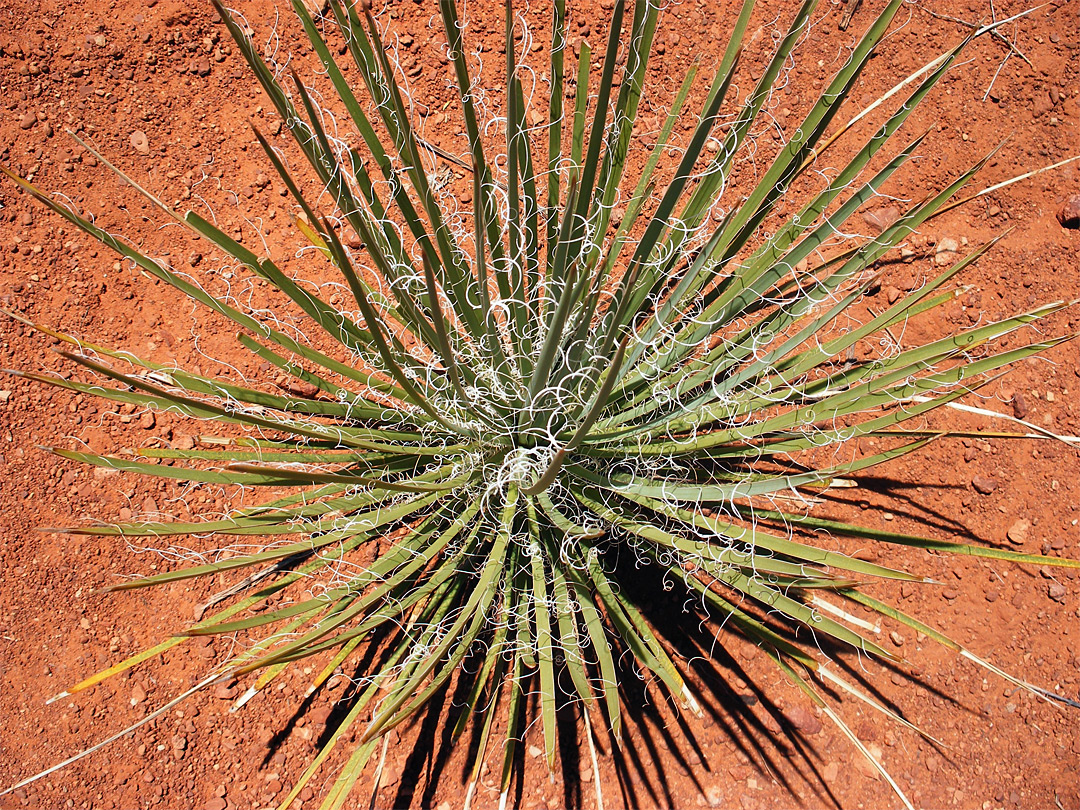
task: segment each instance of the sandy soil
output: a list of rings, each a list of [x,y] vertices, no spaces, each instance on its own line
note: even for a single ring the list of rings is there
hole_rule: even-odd
[[[71,128],[168,201],[210,210],[228,227],[295,267],[297,238],[288,201],[246,126],[249,120],[283,144],[279,125],[209,7],[173,1],[0,0],[0,162],[96,215],[97,221],[209,283],[225,284],[213,252],[181,235],[63,132]],[[227,643],[189,644],[77,698],[44,703],[63,688],[184,626],[219,582],[102,597],[94,591],[120,576],[173,565],[169,552],[34,529],[143,512],[183,516],[221,512],[235,493],[108,475],[55,459],[38,445],[86,446],[103,451],[167,443],[183,446],[205,429],[159,413],[154,417],[9,377],[0,390],[0,789],[124,728],[187,687],[229,652]],[[848,741],[745,645],[732,640],[729,652],[700,674],[710,711],[705,721],[643,711],[618,766],[603,758],[600,777],[609,807],[896,807],[897,799],[865,766]],[[870,660],[847,663],[942,745],[936,746],[842,701],[843,714],[920,807],[1080,807],[1078,711],[1042,703],[909,631],[890,638],[915,665],[913,681]],[[201,695],[98,753],[0,800],[0,808],[270,807],[311,758],[340,685],[306,705],[299,673],[232,716],[227,710],[236,688]],[[898,197],[919,197],[1005,141],[974,184],[977,189],[1080,152],[1080,2],[1056,0],[1001,31],[1016,49],[985,36],[910,122],[911,134],[930,128],[920,161],[889,190]],[[196,315],[178,294],[133,271],[3,183],[0,192],[0,307],[151,359],[273,380],[236,345],[228,326]],[[918,457],[891,465],[823,514],[858,517],[869,524],[1080,558],[1078,450],[1057,441],[939,441]],[[1014,674],[1074,700],[1079,697],[1080,629],[1076,572],[1011,566],[910,551],[868,549],[874,559],[902,563],[944,584],[876,590]],[[934,221],[915,241],[916,257],[884,268],[881,300],[924,279],[943,240],[974,246],[1009,232],[963,279],[970,290],[913,338],[1077,295],[1079,231],[1062,228],[1054,214],[1080,184],[1077,168],[1069,166],[990,195]],[[932,0],[909,6],[855,94],[865,105],[890,82],[968,33],[962,24],[1017,13],[1022,3]],[[982,406],[1070,436],[1080,434],[1080,364],[1074,342],[1018,366],[987,390]],[[432,142],[462,152],[453,108],[442,111],[447,76],[431,2],[403,2],[384,15]],[[461,804],[463,756],[437,754],[442,730],[426,723],[395,736],[374,805],[452,808]],[[694,56],[714,65],[736,11],[726,0],[673,4],[664,17],[663,56],[653,67],[646,116],[657,116]],[[849,7],[823,2],[773,114],[781,131],[873,15],[868,0],[844,33],[837,24]],[[522,807],[595,806],[593,788],[547,769],[527,747],[527,774],[518,788]],[[71,371],[54,353],[55,342],[0,318],[0,363],[16,369]],[[263,41],[311,69],[288,7],[244,2],[241,10]],[[745,69],[758,64],[791,3],[769,4],[756,14]],[[599,45],[605,3],[573,2],[574,33]],[[471,37],[486,42],[496,65],[501,21],[482,4],[473,4]],[[1004,423],[947,413],[933,419],[936,426],[1009,429]],[[1049,335],[1080,329],[1080,314],[1070,309],[1041,327]],[[497,774],[487,775],[478,805],[493,805]],[[1020,543],[1006,537],[1019,520],[1030,524]],[[318,790],[301,795],[303,807],[317,806]],[[365,781],[354,806],[367,803]]]

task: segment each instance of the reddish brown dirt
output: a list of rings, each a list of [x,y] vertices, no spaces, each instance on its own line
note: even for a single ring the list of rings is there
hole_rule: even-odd
[[[183,690],[227,652],[226,644],[189,645],[83,695],[46,705],[46,697],[182,627],[218,582],[109,596],[94,593],[117,577],[173,564],[168,554],[115,541],[36,532],[34,527],[158,511],[179,517],[221,511],[232,494],[100,473],[50,457],[38,445],[88,446],[101,451],[184,440],[205,429],[159,413],[153,423],[101,402],[12,378],[0,381],[0,526],[0,790],[116,732]],[[211,251],[180,235],[63,133],[72,127],[147,187],[182,205],[207,206],[250,241],[259,227],[274,257],[290,255],[298,241],[286,201],[258,175],[270,169],[245,124],[276,131],[269,107],[209,9],[176,1],[0,0],[1,162],[96,215],[100,222],[195,275],[215,266]],[[848,741],[745,644],[732,642],[733,657],[717,666],[732,688],[717,688],[708,720],[685,719],[697,746],[687,745],[670,713],[631,726],[622,778],[607,759],[600,766],[607,807],[897,806],[889,787],[868,774]],[[848,662],[943,746],[936,747],[844,700],[841,712],[920,807],[1079,807],[1080,711],[1045,704],[909,631],[893,641],[916,666],[917,684],[871,661]],[[96,754],[0,800],[0,808],[265,807],[303,770],[324,727],[328,695],[293,723],[305,685],[298,675],[233,716],[215,695],[202,695]],[[1004,31],[1032,65],[985,36],[910,123],[911,134],[932,127],[920,161],[890,192],[918,198],[1008,138],[976,182],[975,189],[1080,152],[1080,4],[1054,1]],[[231,361],[255,379],[263,371],[243,356],[224,325],[195,315],[179,295],[129,269],[4,183],[0,187],[0,296],[3,308],[157,360],[221,371]],[[890,466],[845,505],[825,505],[824,512],[884,526],[1003,545],[1014,522],[1031,523],[1023,550],[1080,558],[1078,451],[1059,442],[940,441],[918,456]],[[1079,584],[1074,573],[872,548],[873,558],[909,566],[943,585],[873,589],[1021,678],[1077,700],[1080,671]],[[1058,206],[1080,187],[1077,168],[1068,167],[995,193],[931,223],[919,238],[922,248],[948,238],[975,246],[1012,229],[962,280],[972,287],[931,330],[958,326],[1077,295],[1079,235],[1056,222]],[[984,406],[1071,435],[1080,434],[1080,367],[1074,342],[1018,366],[989,390]],[[967,31],[928,12],[974,21],[990,17],[990,7],[974,0],[935,0],[909,6],[855,95],[860,104]],[[665,16],[664,53],[650,78],[659,110],[695,54],[713,64],[736,12],[730,3],[711,1],[673,5]],[[413,806],[457,807],[462,799],[462,757],[456,753],[431,787],[430,729],[414,753],[415,729],[391,746],[377,808],[408,804],[414,778]],[[857,10],[848,34],[836,30],[845,7],[824,2],[779,106],[798,109],[872,16],[873,7]],[[414,38],[402,55],[417,99],[445,97],[446,68],[438,56],[432,4],[409,2],[384,18],[392,31]],[[569,788],[529,751],[520,802],[526,808],[595,804],[592,784]],[[62,369],[51,339],[0,319],[1,363],[22,370]],[[242,8],[262,37],[281,12],[279,53],[307,54],[286,11],[262,1]],[[787,3],[757,13],[747,57],[751,69],[771,38],[773,13],[790,20]],[[880,298],[930,272],[931,259],[887,267]],[[601,6],[574,2],[575,30],[599,46]],[[427,132],[436,143],[460,151],[454,124],[431,106]],[[470,9],[498,64],[499,16]],[[784,732],[751,695],[755,684],[794,722]],[[1008,425],[944,414],[933,425],[1008,429]],[[1043,327],[1050,335],[1080,329],[1080,315],[1070,310]],[[734,705],[746,706],[762,724],[747,732]],[[493,772],[478,796],[480,807],[494,804]],[[997,1],[999,18],[1022,10],[1022,3]],[[972,488],[976,474],[993,482],[987,495]],[[142,152],[132,144],[135,130],[146,134]]]

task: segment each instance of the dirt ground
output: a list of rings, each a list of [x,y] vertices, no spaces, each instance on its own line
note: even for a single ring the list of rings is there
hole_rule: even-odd
[[[64,133],[72,128],[138,181],[176,205],[206,211],[293,268],[298,240],[290,205],[248,128],[248,120],[282,144],[284,133],[209,6],[170,0],[0,0],[0,162],[94,215],[98,222],[201,279],[228,284],[210,249],[181,234]],[[156,418],[8,376],[0,387],[0,790],[126,727],[190,686],[229,651],[227,643],[187,644],[90,692],[45,705],[46,697],[185,626],[197,606],[226,581],[102,596],[95,591],[120,577],[171,566],[180,552],[34,529],[137,514],[206,515],[225,510],[233,493],[98,472],[48,455],[42,444],[112,451],[153,444],[182,446],[207,428],[158,413]],[[619,767],[603,756],[599,773],[607,807],[898,807],[896,796],[866,766],[848,740],[746,645],[736,640],[697,684],[710,708],[704,720],[649,709],[631,728]],[[1080,710],[1044,703],[914,633],[883,633],[914,664],[914,681],[871,660],[847,662],[940,746],[841,700],[841,713],[919,807],[1080,809]],[[256,808],[272,806],[311,759],[340,684],[304,707],[302,672],[230,715],[235,688],[203,693],[112,745],[1,800],[0,808]],[[908,124],[911,136],[930,128],[916,167],[903,173],[888,193],[918,199],[1000,144],[973,189],[1080,153],[1080,1],[1055,0],[1002,29],[1003,41],[983,36]],[[179,294],[130,269],[2,182],[0,189],[0,307],[161,362],[270,379],[240,348],[227,325],[197,315]],[[1080,451],[1059,441],[938,441],[915,457],[894,463],[821,513],[904,530],[1080,559]],[[910,567],[942,584],[873,589],[1016,676],[1074,700],[1080,698],[1079,584],[1074,570],[1027,568],[897,549],[868,549],[874,559]],[[914,260],[885,268],[880,299],[917,284],[933,268],[935,244],[980,245],[1004,233],[1001,242],[960,280],[971,287],[925,333],[962,326],[1078,295],[1080,232],[1061,227],[1054,214],[1080,184],[1078,163],[998,191],[933,221],[914,240]],[[1019,0],[920,0],[907,6],[855,94],[859,105],[969,32],[963,23],[1005,18],[1027,7]],[[972,402],[1065,435],[1080,435],[1078,344],[1074,341],[1016,367]],[[449,71],[440,56],[437,8],[408,0],[382,13],[431,140],[451,151],[464,152],[453,107],[442,107]],[[458,807],[463,793],[463,755],[434,756],[442,732],[426,724],[395,735],[373,807]],[[668,7],[643,115],[656,118],[694,57],[715,65],[738,7],[724,0],[688,0]],[[878,9],[870,0],[839,30],[848,7],[823,0],[772,113],[781,133]],[[591,773],[581,785],[545,770],[538,726],[528,730],[520,804],[525,808],[596,805]],[[309,55],[287,5],[262,0],[239,5],[260,40],[305,70]],[[0,320],[0,363],[7,368],[69,372],[49,339],[3,316]],[[786,1],[756,11],[746,63],[750,75],[793,9]],[[471,3],[469,34],[497,66],[502,22],[493,4]],[[599,48],[609,4],[573,1],[572,33]],[[951,412],[933,417],[934,426],[1008,431],[1010,424]],[[1039,327],[1047,335],[1080,330],[1080,311],[1069,309]],[[498,773],[485,775],[476,806],[495,806]],[[317,780],[294,807],[315,807],[325,784]],[[367,806],[368,778],[351,806]],[[546,10],[527,11],[542,26]]]

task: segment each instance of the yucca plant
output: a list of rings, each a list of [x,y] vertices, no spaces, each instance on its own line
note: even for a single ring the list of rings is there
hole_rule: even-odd
[[[870,341],[954,298],[949,282],[991,246],[974,251],[907,296],[852,325],[880,260],[954,200],[981,163],[906,210],[874,238],[848,238],[846,226],[920,148],[922,137],[883,153],[908,116],[951,66],[966,42],[935,58],[872,105],[884,119],[817,188],[807,181],[827,147],[856,137],[870,109],[836,118],[902,2],[891,0],[752,187],[731,189],[731,175],[816,4],[806,1],[741,104],[729,94],[753,3],[745,2],[698,111],[685,113],[698,68],[687,75],[641,168],[627,171],[659,10],[649,0],[616,1],[598,76],[586,43],[569,77],[565,0],[554,0],[544,114],[526,104],[513,3],[505,6],[506,71],[497,138],[479,108],[461,21],[453,0],[439,2],[469,153],[462,160],[418,138],[406,95],[369,9],[332,0],[325,21],[292,2],[352,129],[328,131],[326,114],[304,82],[267,64],[233,14],[214,5],[319,181],[317,200],[305,195],[279,152],[255,133],[292,198],[304,236],[352,294],[336,306],[193,211],[182,215],[148,194],[159,208],[283,294],[322,338],[281,326],[295,315],[243,309],[141,252],[11,173],[20,187],[135,265],[239,326],[241,346],[295,379],[288,395],[156,364],[39,326],[78,349],[65,355],[98,377],[93,383],[28,373],[23,376],[123,403],[238,426],[211,449],[143,449],[143,460],[56,449],[65,458],[123,471],[212,484],[290,488],[277,499],[214,521],[106,523],[63,531],[157,539],[186,534],[241,536],[261,549],[122,583],[114,591],[247,570],[230,603],[184,632],[72,687],[75,693],[197,636],[240,633],[248,646],[197,686],[258,671],[241,705],[299,660],[318,661],[312,692],[341,667],[359,683],[322,749],[282,803],[285,808],[351,733],[358,738],[322,806],[340,808],[392,729],[412,720],[448,687],[466,697],[454,737],[473,727],[468,802],[486,758],[500,760],[502,800],[507,801],[523,727],[538,717],[549,768],[558,756],[557,712],[576,700],[590,750],[598,736],[620,741],[627,660],[666,698],[694,712],[699,704],[667,631],[635,598],[626,576],[643,566],[686,596],[720,644],[733,632],[754,641],[902,792],[825,698],[837,690],[910,725],[826,663],[842,648],[900,663],[899,656],[870,639],[864,613],[909,626],[1003,677],[1010,677],[912,616],[871,596],[866,585],[880,579],[925,582],[924,578],[825,548],[816,532],[1008,561],[1077,567],[1078,563],[825,521],[808,509],[814,492],[922,447],[940,432],[904,424],[972,391],[1007,365],[1061,343],[1062,337],[995,352],[985,347],[1065,306],[1054,303],[920,345],[873,352]],[[462,211],[430,177],[445,159],[472,177],[471,211]],[[780,216],[776,207],[795,187],[804,191],[797,213]],[[353,60],[364,87],[348,82],[334,51]],[[676,151],[672,130],[687,119],[694,124]],[[881,450],[860,454],[859,437],[873,437]]]

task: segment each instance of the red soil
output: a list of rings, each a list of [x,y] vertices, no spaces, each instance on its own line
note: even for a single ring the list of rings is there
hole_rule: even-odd
[[[48,455],[38,445],[86,446],[101,451],[172,442],[207,429],[160,413],[153,419],[12,377],[0,382],[0,790],[133,723],[190,685],[228,652],[228,643],[188,644],[82,695],[45,705],[45,698],[181,628],[223,581],[104,596],[94,592],[123,576],[173,564],[170,554],[106,539],[38,533],[34,527],[158,511],[179,517],[222,511],[233,494],[98,472]],[[0,0],[0,161],[53,193],[63,193],[105,225],[196,276],[217,268],[211,251],[161,225],[161,217],[63,133],[71,127],[137,180],[172,202],[208,209],[254,244],[257,227],[275,258],[289,256],[299,241],[285,200],[245,122],[275,134],[274,115],[209,8],[175,1]],[[685,717],[693,746],[670,713],[650,714],[630,729],[625,767],[600,762],[607,807],[897,806],[895,795],[867,771],[851,744],[752,649],[732,641],[732,658],[717,666],[731,688],[705,683],[715,714],[703,721]],[[920,807],[1079,807],[1080,712],[1042,702],[907,630],[892,639],[916,668],[917,684],[873,661],[848,661],[905,715],[943,743],[939,748],[845,700],[841,712]],[[127,738],[0,801],[0,807],[270,807],[309,762],[337,687],[294,721],[306,685],[298,673],[232,716],[220,694],[202,694]],[[919,198],[1008,138],[973,185],[977,189],[1080,152],[1080,4],[1057,0],[1001,31],[1026,58],[988,36],[980,39],[909,124],[911,134],[932,126],[917,169],[905,172],[889,193]],[[256,380],[267,375],[239,349],[228,326],[200,316],[176,293],[130,269],[5,183],[0,188],[0,307],[151,359],[215,371],[231,363]],[[948,440],[887,468],[830,515],[859,511],[868,524],[1080,559],[1078,449],[1055,441]],[[1076,700],[1080,670],[1077,579],[1074,570],[1026,568],[906,550],[871,549],[874,558],[920,571],[943,585],[873,589],[1020,678]],[[1061,227],[1054,214],[1080,184],[1075,164],[1002,190],[933,221],[915,241],[924,248],[947,238],[975,246],[1012,229],[964,278],[971,289],[926,330],[954,328],[1077,295],[1079,232]],[[985,391],[983,406],[1071,436],[1080,435],[1080,369],[1075,342],[1023,363]],[[968,31],[930,13],[973,21],[989,19],[990,7],[974,0],[934,0],[907,7],[855,95],[861,104]],[[656,115],[695,55],[711,66],[723,46],[736,8],[725,0],[674,4],[664,16],[663,48],[650,80]],[[394,735],[375,806],[459,806],[463,757],[456,752],[433,787],[429,752],[441,736],[425,727]],[[849,6],[823,3],[774,114],[807,102],[811,85],[835,67],[875,9],[859,8],[846,34],[836,25]],[[444,98],[447,70],[437,52],[437,18],[431,4],[408,2],[383,18],[391,30],[414,40],[401,51],[416,100]],[[0,318],[0,362],[10,368],[70,370],[53,352],[55,341]],[[568,786],[529,751],[520,802],[526,808],[595,803],[592,785]],[[278,52],[305,55],[300,27],[285,10],[263,1],[242,7],[263,42],[280,11]],[[792,10],[757,12],[747,62],[750,70]],[[452,109],[428,105],[427,132],[434,143],[461,152]],[[931,258],[887,267],[880,298],[925,276],[933,265]],[[481,4],[472,4],[473,42],[486,37],[496,66],[502,20]],[[575,1],[573,31],[598,46],[603,9]],[[934,415],[934,426],[1009,429],[1009,425],[951,413]],[[1040,327],[1050,335],[1080,329],[1080,315],[1070,309]],[[752,695],[756,684],[792,721],[783,732]],[[497,801],[497,773],[488,773],[477,800],[483,808]],[[1031,524],[1021,545],[1005,539],[1017,520]],[[1025,7],[1000,0],[994,6],[1000,19]],[[763,723],[747,730],[736,703]],[[302,795],[303,807],[317,806],[318,792]],[[528,730],[527,747],[541,737],[538,725]]]

